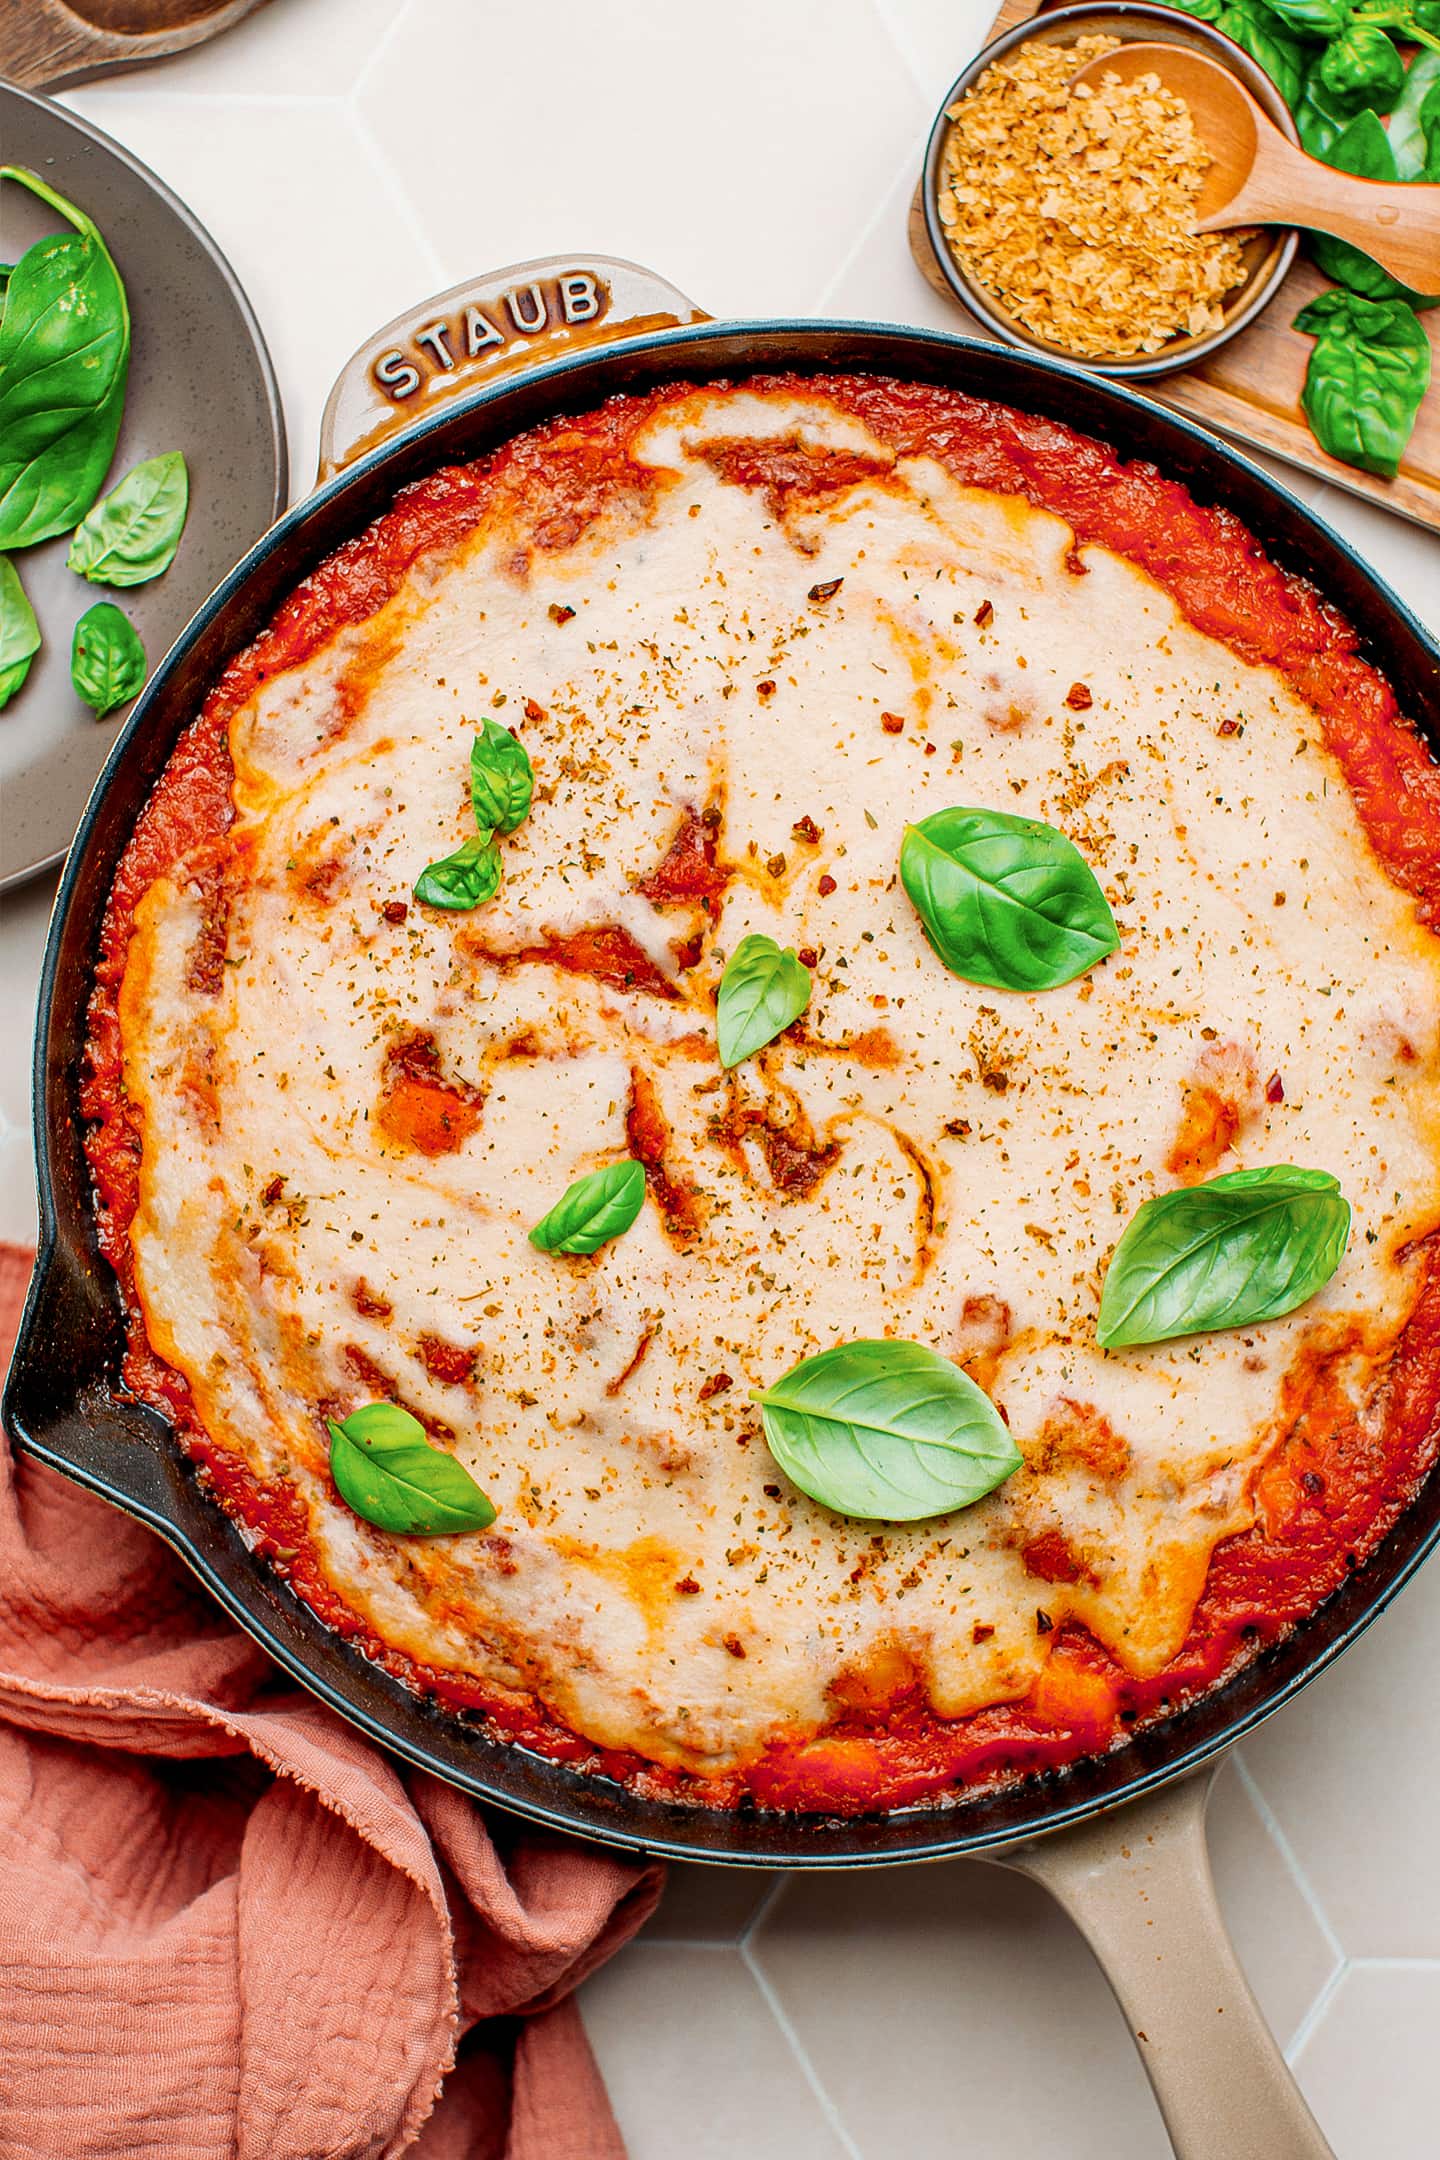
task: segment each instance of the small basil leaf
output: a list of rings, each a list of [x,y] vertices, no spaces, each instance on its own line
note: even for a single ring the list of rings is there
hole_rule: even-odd
[[[0,708],[4,707],[23,684],[34,656],[41,646],[41,634],[34,611],[23,589],[19,576],[7,555],[0,555]]]
[[[0,326],[0,549],[31,545],[70,529],[89,508],[104,480],[118,436],[130,354],[130,324],[124,286],[94,223],[31,170],[0,165],[0,178],[16,181],[62,215],[76,230],[41,238],[25,254],[9,276]]]
[[[813,1499],[843,1515],[873,1520],[914,1521],[951,1512],[985,1496],[1021,1466],[1022,1456],[994,1405],[979,1387],[951,1361],[924,1345],[908,1341],[856,1340],[802,1361],[768,1389],[751,1391],[760,1408],[767,1446],[790,1480]]]
[[[354,1512],[381,1529],[400,1534],[447,1534],[488,1528],[495,1519],[495,1508],[462,1464],[429,1441],[419,1421],[395,1404],[382,1402],[363,1406],[340,1423],[328,1419],[331,1476],[341,1497]]]
[[[466,842],[454,853],[427,866],[414,885],[415,897],[425,905],[455,911],[472,909],[491,899],[501,883],[501,855],[491,833],[483,832]]]
[[[645,1197],[645,1172],[640,1162],[629,1158],[587,1174],[572,1182],[560,1199],[529,1232],[530,1242],[542,1251],[591,1255],[603,1244],[630,1229],[640,1213]]]
[[[1106,1349],[1160,1341],[1216,1329],[1252,1326],[1288,1313],[1314,1295],[1334,1274],[1346,1249],[1352,1212],[1332,1174],[1285,1165],[1229,1173],[1203,1184],[1162,1193],[1142,1205],[1121,1236],[1104,1279],[1096,1340]]]
[[[471,753],[471,797],[477,826],[484,832],[507,834],[517,828],[529,812],[533,788],[533,767],[524,745],[514,735],[487,716],[475,738]]]
[[[744,937],[724,969],[717,995],[717,1031],[720,1060],[725,1067],[730,1068],[771,1042],[805,1010],[811,997],[812,981],[809,970],[800,962],[793,947],[782,949],[775,940],[761,933]]]
[[[1320,446],[1346,463],[1394,478],[1430,379],[1432,348],[1413,310],[1398,298],[1375,302],[1349,291],[1333,290],[1320,294],[1294,317],[1294,327],[1317,340],[1309,361],[1300,401]]]
[[[146,657],[142,641],[128,620],[111,602],[100,602],[91,607],[77,622],[72,649],[71,670],[74,687],[81,698],[101,717],[137,694],[145,679]]]
[[[900,876],[934,950],[947,968],[965,980],[992,987],[1028,991],[1054,988],[1081,974],[1119,947],[1119,938],[1109,906],[1090,867],[1073,843],[1048,824],[999,811],[959,807],[937,812],[905,830],[900,857]]]
[[[127,588],[149,581],[167,569],[178,548],[188,510],[188,472],[183,454],[173,451],[142,462],[92,508],[75,531],[67,557],[67,567],[91,581]]]
[[[1378,113],[1387,112],[1397,103],[1404,89],[1405,67],[1395,44],[1382,27],[1354,21],[1325,50],[1316,64],[1317,79],[1334,100],[1351,111],[1366,107]]]

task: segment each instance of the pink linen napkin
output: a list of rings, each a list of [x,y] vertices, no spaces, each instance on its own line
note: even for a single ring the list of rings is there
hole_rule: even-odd
[[[293,1684],[232,1625],[155,1535],[45,1468],[11,1457],[0,1449],[0,2152],[38,2160],[223,2160],[624,2160],[624,2148],[570,1992],[644,1923],[659,1896],[663,1873],[499,1817],[492,1822],[452,1787],[394,1761]],[[32,1256],[0,1245],[0,1370],[8,1360]]]

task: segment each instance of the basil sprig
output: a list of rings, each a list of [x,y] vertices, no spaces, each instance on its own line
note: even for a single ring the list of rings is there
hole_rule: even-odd
[[[0,178],[16,181],[61,214],[75,230],[42,238],[27,251],[9,276],[0,326],[0,549],[30,545],[69,530],[90,507],[104,479],[118,436],[130,354],[130,322],[123,282],[93,220],[28,169],[0,165]]]
[[[1089,969],[1120,945],[1113,916],[1092,870],[1069,838],[1043,822],[989,809],[957,807],[935,813],[905,830],[900,857],[900,877],[937,955],[951,972],[971,982],[995,988],[1034,991],[1057,987]]]
[[[968,1506],[994,1489],[1021,1466],[1022,1456],[993,1403],[967,1374],[934,1350],[915,1342],[860,1339],[803,1360],[766,1390],[754,1390],[770,1451],[791,1481],[809,1496],[838,1513],[867,1520],[917,1521]]]
[[[101,717],[137,694],[145,679],[146,661],[144,646],[133,626],[114,604],[102,601],[89,608],[76,624],[72,649],[71,671],[73,684],[80,697]]]
[[[362,1406],[339,1423],[329,1419],[331,1477],[342,1498],[354,1512],[381,1529],[400,1534],[429,1535],[488,1529],[495,1519],[495,1508],[462,1464],[429,1441],[418,1419],[394,1403],[377,1402]]]
[[[188,510],[188,470],[182,453],[171,452],[146,460],[134,467],[117,486],[92,507],[74,533],[67,556],[67,567],[90,580],[115,587],[131,587],[158,577],[169,566],[179,546]]]
[[[1342,461],[1387,477],[1395,477],[1431,377],[1431,349],[1424,329],[1403,299],[1371,301],[1354,292],[1337,289],[1318,294],[1294,319],[1294,327],[1317,340],[1309,360],[1300,402],[1321,447]]]
[[[41,643],[41,635],[37,619],[16,571],[8,556],[0,554],[0,708],[4,707],[22,686]]]
[[[462,911],[478,907],[493,896],[501,881],[501,862],[499,850],[491,834],[482,831],[449,856],[427,866],[413,887],[416,898],[424,904],[445,910]]]
[[[590,1254],[631,1227],[640,1213],[645,1197],[645,1172],[640,1162],[629,1158],[584,1175],[572,1182],[558,1201],[529,1232],[530,1242],[542,1251],[570,1254]]]
[[[473,742],[470,761],[471,803],[478,833],[451,855],[428,865],[414,884],[415,897],[424,904],[453,911],[469,910],[489,900],[499,888],[503,867],[495,835],[512,833],[529,813],[533,789],[533,767],[524,746],[507,730],[487,717]]]
[[[717,994],[717,1034],[720,1059],[725,1068],[733,1067],[781,1034],[808,1006],[812,989],[812,976],[791,947],[782,949],[772,937],[753,933],[743,938],[725,967]]]
[[[1252,1326],[1290,1312],[1313,1296],[1337,1270],[1348,1241],[1351,1211],[1332,1174],[1287,1164],[1225,1174],[1209,1182],[1160,1194],[1143,1204],[1121,1235],[1105,1278],[1097,1326],[1100,1347],[1119,1348],[1214,1330]]]
[[[475,738],[471,753],[471,797],[477,828],[505,835],[516,829],[529,813],[533,789],[533,767],[525,747],[511,732],[487,717]]]

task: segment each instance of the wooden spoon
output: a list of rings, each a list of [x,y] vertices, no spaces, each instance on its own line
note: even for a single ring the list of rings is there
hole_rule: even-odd
[[[1274,223],[1315,228],[1356,245],[1412,289],[1426,295],[1440,294],[1440,185],[1365,180],[1344,174],[1311,157],[1286,139],[1238,80],[1220,64],[1191,49],[1173,43],[1129,43],[1084,65],[1071,83],[1096,85],[1107,72],[1126,82],[1150,73],[1189,107],[1199,136],[1214,160],[1200,187],[1196,226],[1198,231]]]
[[[169,56],[208,40],[255,10],[264,0],[0,0],[0,75],[26,89],[52,89]]]

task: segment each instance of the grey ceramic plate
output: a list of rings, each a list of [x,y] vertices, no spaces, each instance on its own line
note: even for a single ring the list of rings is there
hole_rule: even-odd
[[[187,209],[130,154],[60,106],[0,81],[0,162],[29,166],[96,219],[126,282],[133,327],[129,390],[110,483],[144,457],[183,449],[191,472],[191,515],[171,569],[154,582],[122,592],[88,584],[65,569],[68,540],[63,537],[13,556],[46,638],[23,689],[0,714],[0,889],[62,858],[127,707],[99,722],[76,697],[68,677],[74,622],[96,599],[112,599],[135,622],[153,668],[204,599],[285,506],[288,481],[283,417],[270,358],[254,315],[227,262]],[[9,261],[61,221],[20,187],[0,186],[0,260]]]

